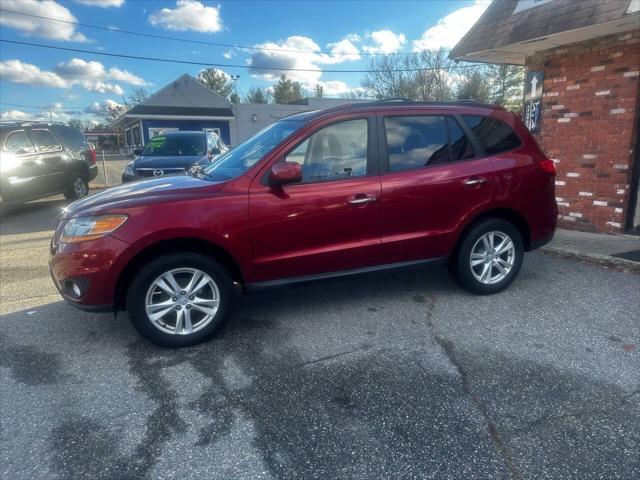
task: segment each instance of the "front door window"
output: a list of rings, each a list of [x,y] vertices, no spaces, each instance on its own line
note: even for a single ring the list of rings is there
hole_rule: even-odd
[[[367,167],[368,123],[366,119],[357,119],[331,125],[316,132],[300,144],[286,156],[285,160],[299,163],[302,168],[304,183],[340,179],[367,175]]]

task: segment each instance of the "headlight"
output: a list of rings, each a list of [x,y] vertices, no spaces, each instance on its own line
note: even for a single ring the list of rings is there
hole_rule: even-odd
[[[117,230],[129,218],[125,215],[104,215],[106,216],[84,217],[72,218],[65,226],[62,232],[60,239],[60,243],[75,243],[97,239],[105,236]]]
[[[130,162],[124,169],[123,174],[127,176],[135,176],[135,173],[133,167],[133,162]]]

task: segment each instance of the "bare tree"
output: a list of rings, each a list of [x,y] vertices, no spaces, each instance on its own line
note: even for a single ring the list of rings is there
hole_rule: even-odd
[[[125,104],[130,108],[139,104],[143,102],[150,96],[150,92],[144,88],[140,87],[132,90],[126,99],[123,99]]]
[[[365,74],[362,86],[378,98],[401,97],[419,100],[448,100],[452,98],[455,78],[451,73],[454,63],[448,59],[447,54],[443,49],[437,52],[429,51],[420,52],[413,55],[391,55],[374,58],[371,62],[371,71]]]
[[[457,85],[455,90],[457,99],[468,99],[486,103],[492,101],[492,84],[485,68],[480,67],[471,71],[462,76]]]

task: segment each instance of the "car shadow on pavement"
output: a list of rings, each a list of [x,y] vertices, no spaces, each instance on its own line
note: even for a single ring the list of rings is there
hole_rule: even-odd
[[[57,219],[63,209],[72,202],[65,199],[60,196],[56,196],[19,205],[13,205],[5,207],[1,221],[2,225],[0,229],[2,235],[9,235],[31,233],[49,230],[54,230]]]
[[[640,447],[638,395],[595,379],[581,371],[565,371],[548,364],[484,348],[463,350],[444,339],[432,339],[429,311],[430,298],[464,294],[438,269],[427,271],[373,274],[248,295],[222,333],[206,344],[178,350],[157,348],[136,336],[123,313],[116,318],[79,313],[57,302],[46,307],[36,334],[46,339],[44,348],[34,347],[39,338],[1,336],[2,352],[0,365],[8,367],[14,380],[28,388],[54,388],[81,393],[91,378],[74,378],[70,363],[91,361],[94,368],[111,369],[113,355],[124,358],[125,369],[112,372],[110,384],[102,385],[106,405],[113,389],[131,389],[152,403],[149,410],[128,412],[144,419],[142,427],[132,432],[130,422],[90,409],[66,409],[45,433],[51,470],[63,479],[149,479],[179,471],[184,478],[273,478],[277,479],[352,478],[562,478],[637,477],[640,469],[637,452]],[[424,310],[424,315],[408,322],[406,312],[389,307],[390,299],[400,297]],[[136,438],[133,447],[123,445],[123,438]]]

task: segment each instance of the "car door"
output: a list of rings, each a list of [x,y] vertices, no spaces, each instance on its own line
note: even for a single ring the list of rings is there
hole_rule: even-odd
[[[281,160],[300,163],[303,175],[302,182],[280,186],[270,186],[267,175],[260,176],[253,181],[250,191],[249,206],[254,259],[254,274],[257,281],[262,281],[319,274],[368,266],[379,262],[380,234],[380,181],[377,172],[377,157],[374,134],[375,117],[366,115],[323,125],[291,147]]]
[[[42,187],[41,183],[43,172],[41,166],[36,162],[37,154],[33,143],[24,129],[10,131],[5,138],[2,145],[2,152],[0,165],[2,178],[2,190],[0,194],[4,201],[11,202],[27,201],[38,197]]]
[[[382,189],[381,213],[382,217],[382,237],[381,254],[383,262],[390,263],[443,257],[450,254],[454,244],[457,230],[468,215],[490,201],[494,178],[490,159],[483,155],[478,144],[458,117],[444,112],[431,111],[427,114],[391,115],[381,117],[379,126],[382,149],[381,155],[382,161],[381,183]]]
[[[31,128],[29,133],[37,152],[35,160],[42,172],[43,177],[40,180],[40,194],[59,193],[65,189],[66,171],[65,155],[60,141],[47,128]]]

